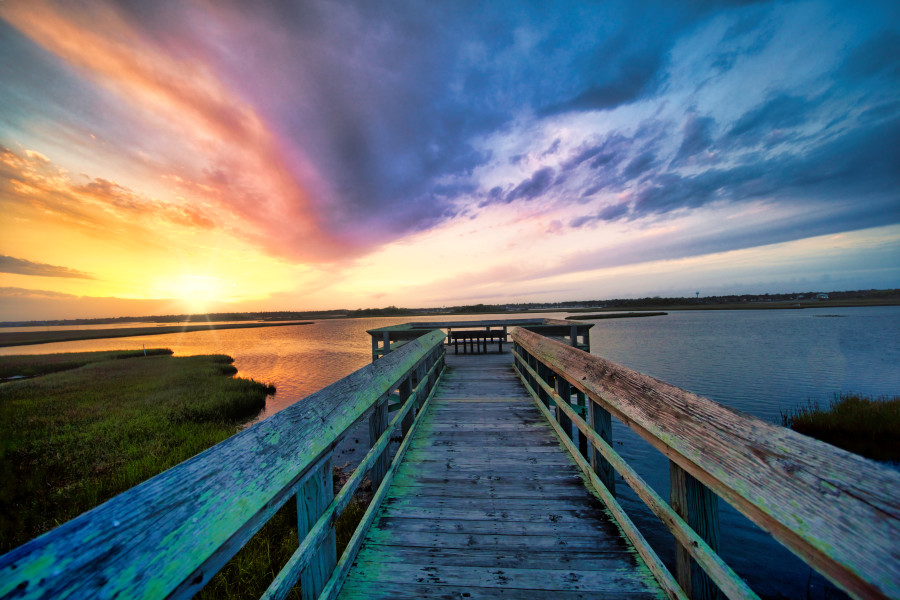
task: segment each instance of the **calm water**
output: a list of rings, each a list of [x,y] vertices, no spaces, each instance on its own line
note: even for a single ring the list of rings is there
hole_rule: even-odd
[[[837,393],[849,391],[875,395],[900,395],[900,307],[740,311],[682,311],[659,317],[596,321],[591,334],[591,352],[777,424],[781,412],[813,400],[827,401]],[[371,362],[371,342],[364,330],[412,320],[434,321],[435,317],[385,318],[320,321],[314,325],[188,333],[0,348],[0,354],[10,354],[169,347],[178,355],[220,353],[232,355],[240,375],[276,384],[278,392],[269,401],[263,418]],[[722,557],[763,597],[817,598],[841,597],[808,567],[724,503],[720,501]],[[616,448],[663,497],[668,497],[668,461],[629,430],[614,421]],[[672,561],[672,540],[623,482],[618,487],[620,501],[664,559]],[[472,315],[459,320],[497,317]],[[561,318],[565,313],[539,315]]]

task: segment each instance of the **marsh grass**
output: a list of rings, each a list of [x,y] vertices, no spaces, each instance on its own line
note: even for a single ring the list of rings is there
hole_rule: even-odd
[[[24,355],[17,355],[0,357],[0,379],[16,376],[33,377],[78,368],[94,362],[101,362],[114,359],[120,359],[140,357],[147,356],[173,355],[172,350],[160,348],[131,351],[112,351]]]
[[[230,357],[219,355],[172,358],[170,349],[148,349],[146,358],[142,350],[0,357],[0,372],[34,378],[0,383],[0,553],[6,552],[229,437],[264,406],[266,393],[274,391],[273,386],[231,377],[236,371]],[[298,546],[296,501],[291,498],[198,594],[199,598],[259,598]],[[361,519],[371,498],[371,484],[367,480],[335,523],[337,551],[340,556]],[[335,494],[344,485],[351,472],[336,466],[333,471]],[[300,598],[298,586],[288,597]]]
[[[781,414],[782,424],[804,434],[847,450],[876,460],[887,461],[900,461],[900,396],[871,398],[847,393],[833,398],[825,408],[813,400],[802,406]]]
[[[224,355],[172,357],[170,351],[148,351],[149,354],[112,352],[44,356],[0,357],[0,372],[16,371],[42,375],[0,384],[0,553],[6,552],[153,476],[226,439],[264,407],[268,386],[251,380],[230,377],[236,372],[230,357]]]

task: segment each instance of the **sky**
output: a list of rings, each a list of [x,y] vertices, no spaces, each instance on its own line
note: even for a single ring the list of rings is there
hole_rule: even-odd
[[[0,0],[0,321],[224,311],[290,310],[556,301],[629,297],[900,288],[900,2],[534,2],[266,1],[210,0]]]

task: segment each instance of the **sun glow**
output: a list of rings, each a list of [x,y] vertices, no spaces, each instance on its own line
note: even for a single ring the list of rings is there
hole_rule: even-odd
[[[175,280],[177,285],[171,290],[171,297],[179,300],[187,307],[190,312],[197,313],[207,312],[212,305],[229,300],[228,284],[218,277],[207,275],[184,275]]]

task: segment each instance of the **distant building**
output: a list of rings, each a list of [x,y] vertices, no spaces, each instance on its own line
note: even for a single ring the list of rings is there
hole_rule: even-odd
[[[816,293],[816,298],[820,300],[828,299],[829,297],[827,293],[818,293],[817,295]]]

